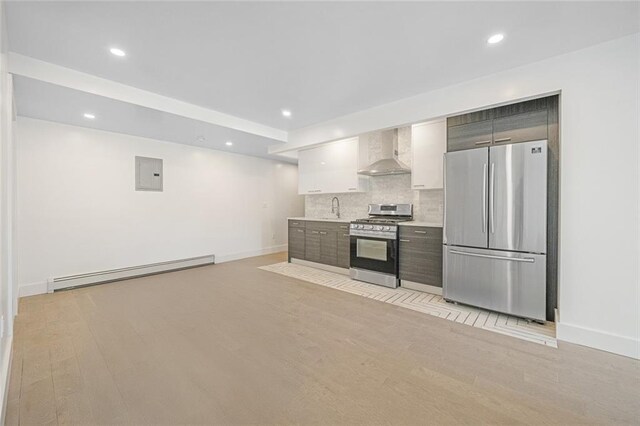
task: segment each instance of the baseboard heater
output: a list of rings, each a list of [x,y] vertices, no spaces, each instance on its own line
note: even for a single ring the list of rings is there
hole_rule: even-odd
[[[208,255],[206,256],[196,257],[172,261],[168,261],[144,265],[129,267],[97,272],[53,278],[48,281],[47,290],[51,292],[58,290],[123,280],[166,272],[206,265],[215,264],[215,255]]]

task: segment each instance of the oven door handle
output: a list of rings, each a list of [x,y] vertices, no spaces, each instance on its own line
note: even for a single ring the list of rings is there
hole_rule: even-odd
[[[375,240],[380,241],[396,241],[398,240],[397,235],[395,236],[388,236],[382,237],[384,236],[371,235],[361,234],[357,231],[352,231],[349,235],[353,238],[358,238]]]

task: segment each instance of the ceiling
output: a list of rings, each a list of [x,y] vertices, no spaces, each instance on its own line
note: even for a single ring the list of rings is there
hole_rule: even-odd
[[[85,127],[172,142],[294,163],[298,161],[294,157],[268,154],[268,147],[282,142],[188,118],[59,86],[20,76],[14,76],[14,87],[17,110],[20,116],[47,120],[76,126]],[[96,117],[92,120],[84,118],[84,113],[92,113]],[[227,146],[226,141],[231,141],[233,145]]]
[[[10,51],[98,76],[281,129],[292,130],[371,107],[553,56],[640,31],[639,2],[517,2],[508,2],[206,2],[6,2]],[[23,100],[18,105],[44,117],[63,114],[67,107],[60,109],[58,104],[46,106],[46,100]],[[485,43],[488,35],[503,31],[506,40],[496,46]],[[125,58],[114,57],[107,50],[114,45],[128,52]],[[36,90],[23,81],[21,90],[36,97],[42,88]],[[294,113],[289,120],[281,115],[283,107]],[[80,97],[58,92],[56,96]],[[64,122],[78,120],[75,115]]]

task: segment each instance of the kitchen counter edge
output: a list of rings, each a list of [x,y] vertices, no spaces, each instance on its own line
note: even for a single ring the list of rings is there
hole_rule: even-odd
[[[322,222],[329,222],[350,223],[356,219],[336,218],[323,218],[301,217],[287,217],[288,220],[313,221]],[[441,228],[444,226],[440,223],[435,222],[415,221],[408,221],[399,223],[400,226],[407,226],[426,227]]]
[[[309,221],[326,222],[330,222],[349,223],[355,219],[335,218],[321,218],[299,217],[289,217],[286,219],[291,220]]]
[[[402,222],[398,224],[401,226],[407,226],[426,227],[439,228],[443,228],[443,224],[435,222],[413,221],[408,221],[406,222]]]

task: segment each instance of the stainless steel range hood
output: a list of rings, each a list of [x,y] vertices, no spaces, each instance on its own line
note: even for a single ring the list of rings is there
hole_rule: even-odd
[[[381,153],[383,158],[358,171],[358,174],[370,176],[398,175],[411,173],[410,168],[396,158],[398,154],[397,148],[398,140],[398,130],[396,129],[381,131]]]

